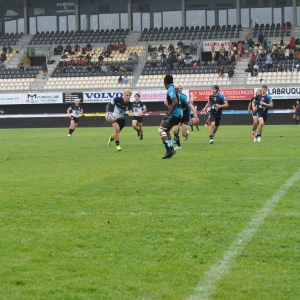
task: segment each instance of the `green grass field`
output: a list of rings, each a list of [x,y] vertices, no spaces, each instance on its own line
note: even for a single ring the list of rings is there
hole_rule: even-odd
[[[182,148],[172,159],[162,160],[165,150],[160,140],[156,127],[145,127],[144,140],[140,141],[131,127],[126,127],[121,134],[122,151],[106,147],[107,138],[113,131],[109,128],[78,128],[71,139],[67,137],[67,129],[0,129],[1,142],[0,155],[0,239],[0,299],[83,299],[129,299],[214,299],[219,300],[254,299],[267,300],[300,299],[300,219],[299,205],[300,177],[294,173],[299,170],[299,126],[265,126],[261,143],[253,143],[251,136],[251,126],[221,126],[213,145],[209,144],[208,129],[201,125],[200,132],[192,131],[187,142],[182,139]],[[240,253],[232,260],[228,269],[217,281],[212,283],[213,287],[206,296],[194,289],[203,284],[205,275],[226,252],[269,200],[294,175],[295,181],[282,195],[278,196],[278,201]]]

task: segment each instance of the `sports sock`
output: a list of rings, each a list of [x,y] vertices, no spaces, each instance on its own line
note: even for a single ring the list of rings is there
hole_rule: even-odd
[[[73,129],[69,129],[69,134],[71,134],[75,131]]]
[[[212,139],[214,138],[213,135],[210,135],[209,138]]]
[[[116,140],[115,143],[117,147],[119,145],[119,141]]]
[[[193,125],[191,125],[191,131],[193,131]],[[197,126],[197,125],[196,124],[196,126]]]
[[[199,130],[197,123],[195,126],[196,126],[198,132]]]
[[[253,127],[252,132],[256,132],[256,128],[255,130]]]

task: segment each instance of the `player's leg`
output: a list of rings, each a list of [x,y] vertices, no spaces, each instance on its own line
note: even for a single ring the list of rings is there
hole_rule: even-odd
[[[253,138],[255,137],[255,133],[257,129],[258,125],[259,124],[258,119],[256,115],[257,114],[253,115],[253,124],[251,136]]]
[[[190,122],[191,131],[193,131],[194,119],[192,116]]]
[[[73,132],[75,129],[74,130],[75,126],[75,122],[73,117],[71,117],[70,125],[69,129],[69,133],[68,136],[71,137]]]
[[[183,122],[182,125],[182,135],[185,139],[185,141],[187,141],[189,136],[188,126],[189,122],[190,121],[185,121],[187,122]]]
[[[139,122],[138,124],[140,135],[140,140],[143,140],[143,122]]]
[[[180,124],[176,125],[174,125],[173,128],[174,137],[173,144],[177,144],[177,147],[180,147],[180,142],[179,133],[180,129],[179,128]]]
[[[296,125],[300,124],[299,123],[300,117],[300,115],[297,115],[296,118]]]
[[[119,151],[121,150],[120,143],[120,133],[125,124],[125,120],[120,120],[118,121],[113,123],[112,125],[114,129],[114,133],[112,137],[115,141],[117,151]]]
[[[171,158],[175,152],[173,148],[173,145],[171,136],[170,131],[174,124],[172,122],[172,116],[166,120],[162,120],[159,128],[158,131],[160,135],[162,141],[167,151],[165,155],[162,158],[162,159]]]
[[[138,120],[134,119],[132,121],[132,126],[135,131],[137,131],[137,135],[139,138],[140,134],[139,128],[138,125]]]
[[[259,124],[257,130],[256,139],[255,141],[259,142],[261,141],[261,137],[264,125],[265,125],[265,118],[263,116],[259,115],[258,114],[258,118]]]
[[[214,132],[215,128],[215,120],[211,120],[210,122],[209,135],[210,143],[211,145],[214,141],[214,136],[215,130]]]

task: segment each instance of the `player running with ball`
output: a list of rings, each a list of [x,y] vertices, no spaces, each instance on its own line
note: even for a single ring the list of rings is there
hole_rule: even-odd
[[[109,121],[111,122],[114,129],[114,131],[113,135],[109,138],[107,146],[111,148],[111,142],[115,140],[116,147],[117,151],[121,151],[120,142],[120,133],[123,128],[125,125],[125,120],[126,118],[130,113],[132,109],[132,104],[130,100],[132,93],[133,92],[129,89],[125,89],[123,97],[117,97],[112,100],[107,104],[106,109],[106,118],[108,121],[108,115],[112,113],[110,113],[110,108],[113,107],[113,119]]]
[[[212,89],[213,94],[210,96],[208,101],[204,108],[203,107],[202,112],[206,112],[208,107],[210,106],[211,108],[209,115],[210,123],[211,125],[209,130],[209,134],[210,144],[214,143],[214,138],[216,131],[217,131],[222,119],[222,109],[228,107],[228,103],[225,96],[223,94],[219,93],[219,86],[213,84]]]
[[[82,106],[78,105],[80,104],[80,99],[75,99],[75,105],[71,105],[67,110],[68,117],[70,118],[71,122],[69,129],[69,132],[68,137],[72,137],[72,133],[74,132],[78,125],[78,119],[83,112],[83,110]]]

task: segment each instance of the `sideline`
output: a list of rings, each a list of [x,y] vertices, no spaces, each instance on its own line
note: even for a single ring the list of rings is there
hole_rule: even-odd
[[[195,288],[193,293],[188,297],[188,300],[208,300],[214,292],[219,282],[230,269],[234,262],[237,256],[241,254],[245,246],[248,244],[255,234],[257,230],[263,223],[266,217],[267,217],[271,214],[273,209],[278,202],[282,199],[288,190],[300,177],[300,169],[298,169],[273,195],[257,213],[253,217],[243,231],[239,234],[237,238],[230,246],[221,259],[220,259],[204,274]]]

